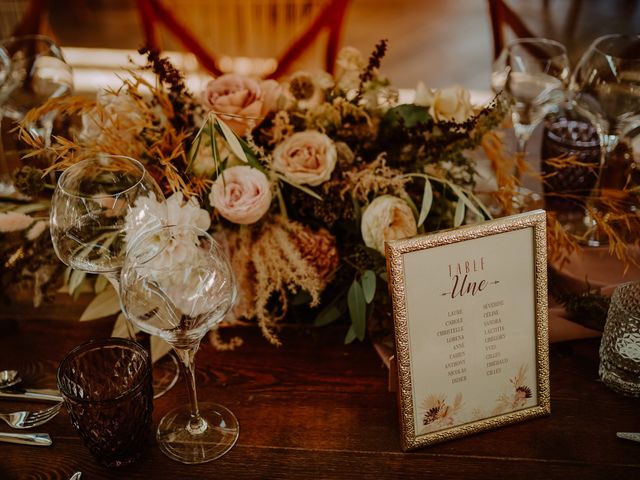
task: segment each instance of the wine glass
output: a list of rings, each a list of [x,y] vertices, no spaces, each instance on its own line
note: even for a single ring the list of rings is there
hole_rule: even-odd
[[[236,285],[229,261],[222,249],[207,233],[193,226],[181,225],[160,227],[141,236],[127,252],[121,275],[121,296],[123,308],[128,319],[141,330],[160,337],[170,344],[180,359],[187,387],[190,404],[172,410],[163,417],[158,427],[157,440],[163,452],[172,459],[188,464],[209,462],[225,454],[236,442],[239,432],[238,422],[233,413],[221,405],[210,403],[197,403],[194,370],[194,358],[201,340],[208,331],[222,320],[236,299]]]
[[[4,148],[2,144],[2,132],[0,129],[0,195],[8,195],[14,192],[15,190],[11,184],[10,171],[5,157]],[[9,72],[11,67],[11,63],[8,52],[0,45],[0,93],[9,77]],[[0,115],[0,127],[2,123],[2,119]]]
[[[60,97],[70,94],[73,88],[73,76],[71,68],[65,61],[60,48],[48,37],[41,35],[28,35],[24,36],[11,37],[2,41],[0,46],[8,55],[12,64],[8,74],[0,89],[0,111],[3,117],[17,122],[21,121],[29,110],[45,103],[48,99]],[[26,125],[34,136],[42,136],[45,142],[49,142],[54,119],[56,112],[50,112],[42,117],[39,124]]]
[[[507,48],[507,53],[505,61],[507,72],[504,85],[505,90],[513,100],[512,117],[517,143],[517,153],[520,157],[524,157],[527,143],[533,131],[545,116],[564,99],[564,92],[569,76],[569,62],[565,47],[557,41],[541,38],[522,38],[511,43]]]
[[[99,154],[70,166],[60,176],[51,201],[50,228],[52,242],[56,253],[62,262],[74,269],[95,274],[103,274],[119,293],[119,277],[127,248],[141,232],[165,224],[167,216],[164,196],[159,186],[137,160],[123,156]],[[164,369],[174,368],[172,373],[154,365],[154,389],[156,399],[176,383],[178,372],[174,361]],[[135,338],[134,331],[129,331],[130,337]]]
[[[45,103],[48,99],[67,95],[71,93],[73,86],[73,77],[71,68],[65,61],[59,47],[48,37],[41,35],[26,35],[7,38],[0,42],[0,62],[3,56],[7,62],[8,68],[0,76],[0,126],[6,134],[4,140],[11,140],[10,144],[3,145],[2,152],[2,194],[11,196],[15,191],[10,180],[10,164],[17,162],[20,156],[16,138],[12,134],[8,134],[14,127],[16,123],[22,121],[28,111]],[[41,137],[45,145],[49,145],[56,112],[51,111],[42,115],[39,120],[25,125],[32,137]]]
[[[593,201],[601,194],[601,189],[607,186],[605,178],[608,170],[621,170],[621,165],[614,166],[614,152],[624,136],[640,126],[640,35],[611,34],[600,37],[594,41],[580,59],[571,80],[574,107],[595,126],[600,142],[600,161],[595,187],[588,205],[597,211],[598,207]],[[591,215],[587,214],[584,222],[590,229],[587,238],[587,243],[592,246],[598,246],[607,242],[600,234]]]

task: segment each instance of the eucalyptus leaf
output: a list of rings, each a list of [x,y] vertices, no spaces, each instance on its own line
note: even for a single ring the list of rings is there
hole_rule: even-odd
[[[116,291],[112,288],[109,288],[94,297],[80,317],[79,321],[83,322],[85,321],[89,321],[113,315],[120,311],[120,306],[119,297]]]
[[[472,203],[461,189],[453,184],[449,183],[448,184],[458,198],[460,200],[474,213],[479,216],[482,216],[482,214],[478,208]]]
[[[117,318],[112,330],[111,336],[113,337],[129,339],[130,337],[130,332],[129,328],[133,328],[136,332],[139,331],[137,328],[132,326],[125,318],[124,314],[120,313]]]
[[[465,202],[461,199],[463,198],[459,198],[457,203],[455,212],[454,217],[454,227],[459,227],[462,223],[464,219],[465,213]]]
[[[70,279],[71,275],[74,270],[70,267],[66,267],[63,277],[63,283],[68,287]],[[67,293],[70,293],[68,288],[67,289]]]
[[[86,272],[78,270],[72,270],[69,279],[69,293],[72,297],[76,291],[80,286],[86,277]]]
[[[202,139],[201,135],[198,134],[194,140],[189,151],[188,156],[189,160],[186,169],[187,171],[191,171],[192,166],[198,153],[201,143]]]
[[[98,294],[104,291],[106,287],[110,284],[107,277],[104,275],[98,275],[95,281],[94,286],[94,290],[96,294]]]
[[[433,201],[433,193],[432,189],[431,184],[428,178],[425,178],[425,183],[422,200],[420,212],[417,225],[419,228],[423,224],[427,217],[432,205]]]
[[[344,343],[346,344],[350,344],[351,343],[356,339],[356,334],[353,325],[351,325],[345,337]]]
[[[231,150],[238,158],[246,163],[250,162],[249,161],[236,135],[230,127],[223,121],[219,117],[215,117],[215,120],[221,131]]]
[[[347,303],[354,332],[359,340],[363,340],[365,335],[366,327],[366,303],[362,288],[360,284],[357,280],[354,280],[349,289],[347,297]]]
[[[375,295],[376,289],[376,277],[375,273],[371,270],[366,270],[363,274],[361,279],[361,283],[365,300],[368,305],[373,301]]]
[[[341,317],[342,313],[338,307],[333,303],[322,310],[316,317],[314,321],[314,325],[318,327],[324,326],[329,324],[335,321]]]
[[[214,163],[215,167],[215,171],[216,177],[219,173],[221,162],[217,141],[215,137],[213,128],[209,125],[208,131],[210,140],[212,156]]]

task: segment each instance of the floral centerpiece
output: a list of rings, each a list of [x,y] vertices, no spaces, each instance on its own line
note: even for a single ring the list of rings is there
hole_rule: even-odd
[[[432,91],[419,84],[412,104],[398,104],[398,91],[377,71],[386,49],[386,41],[379,42],[368,61],[352,48],[343,49],[338,58],[336,76],[298,72],[282,83],[227,74],[211,80],[199,94],[189,92],[179,71],[157,53],[143,50],[149,60],[142,70],[133,70],[117,90],[101,91],[95,99],[72,97],[55,99],[28,114],[25,123],[55,109],[61,118],[81,118],[47,144],[23,131],[21,136],[33,149],[15,176],[15,184],[31,201],[4,207],[0,217],[0,233],[7,239],[0,250],[3,286],[27,279],[35,286],[37,304],[53,293],[64,276],[72,294],[84,280],[84,273],[65,271],[53,253],[45,221],[34,213],[45,209],[57,171],[98,152],[131,156],[141,161],[166,193],[171,224],[192,224],[212,232],[229,252],[240,289],[234,318],[257,322],[265,336],[277,345],[277,321],[300,312],[320,326],[345,317],[345,342],[364,339],[367,329],[390,319],[383,242],[490,218],[491,214],[474,191],[477,181],[476,162],[470,153],[482,144],[494,158],[500,155],[493,130],[505,114],[499,102],[480,109],[471,105],[469,92],[459,87]],[[106,282],[97,279],[95,288],[102,289]],[[144,70],[154,73],[151,82]]]

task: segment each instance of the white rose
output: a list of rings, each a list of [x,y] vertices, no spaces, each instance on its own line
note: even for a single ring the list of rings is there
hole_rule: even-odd
[[[334,143],[327,135],[315,130],[310,130],[296,133],[278,145],[274,151],[274,157],[273,166],[275,170],[283,174],[288,180],[297,184],[306,184],[312,186],[317,186],[330,179],[337,161],[337,153]]]
[[[373,200],[363,213],[361,224],[361,233],[366,246],[374,249],[384,254],[384,241],[410,237],[417,234],[417,228],[414,216],[410,208],[406,202],[397,197],[389,195],[383,195]]]
[[[225,169],[213,184],[209,197],[211,205],[219,212],[221,216],[232,222],[239,224],[251,224],[257,222],[269,209],[272,197],[269,180],[264,173],[247,165],[239,165]]]
[[[416,88],[416,96],[414,102],[416,105],[429,107],[429,112],[435,121],[452,121],[458,123],[464,122],[473,115],[473,108],[471,104],[469,91],[459,86],[455,86],[443,89],[427,89],[421,81]]]
[[[148,197],[139,197],[136,201],[134,207],[130,209],[125,218],[125,230],[127,243],[131,244],[141,233],[164,224],[173,225],[190,225],[206,231],[210,227],[211,221],[208,211],[200,208],[198,201],[194,196],[185,202],[182,192],[176,192],[163,202],[157,200],[153,193]]]
[[[185,202],[182,192],[177,192],[166,199],[167,211],[167,221],[169,225],[185,225],[194,226],[204,231],[208,230],[211,224],[211,220],[208,212],[204,209],[200,208],[200,205],[196,197],[192,197]]]

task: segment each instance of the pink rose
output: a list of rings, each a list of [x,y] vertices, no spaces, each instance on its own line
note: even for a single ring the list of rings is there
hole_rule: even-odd
[[[211,205],[219,212],[221,216],[232,222],[239,224],[251,224],[259,220],[269,209],[272,197],[269,180],[264,173],[247,165],[239,165],[225,169],[213,184],[209,197]]]
[[[329,179],[335,167],[337,159],[337,152],[334,144],[328,136],[318,131],[309,130],[296,133],[278,145],[274,151],[273,167],[290,181],[299,184],[305,184],[316,187]]]
[[[248,133],[249,123],[259,124],[266,113],[276,108],[280,92],[277,82],[270,80],[259,82],[253,79],[234,74],[226,74],[208,82],[203,93],[203,104],[206,110],[222,114],[228,113],[235,116],[221,115],[222,118],[236,134],[242,136]]]

